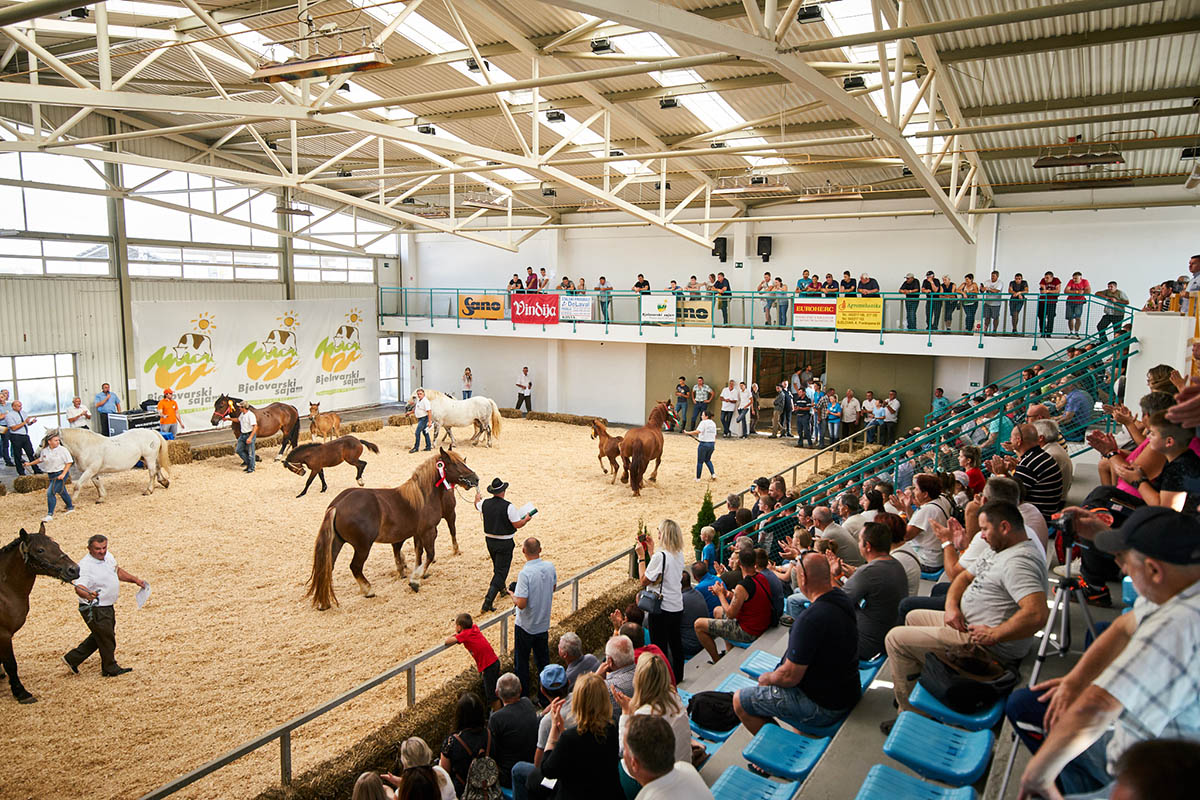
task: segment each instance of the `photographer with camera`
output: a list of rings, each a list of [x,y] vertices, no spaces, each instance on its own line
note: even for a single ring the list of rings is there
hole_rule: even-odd
[[[493,575],[481,609],[482,612],[495,611],[494,601],[497,594],[507,594],[505,583],[511,565],[515,533],[527,524],[533,513],[523,514],[504,497],[509,484],[496,476],[486,489],[493,496],[485,501],[477,489],[475,499],[475,508],[482,513],[485,539],[489,555],[493,565]]]

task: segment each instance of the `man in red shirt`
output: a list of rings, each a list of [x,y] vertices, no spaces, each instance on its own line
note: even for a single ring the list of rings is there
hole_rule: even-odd
[[[1061,284],[1060,280],[1051,271],[1047,271],[1039,284],[1039,297],[1037,305],[1040,329],[1043,336],[1052,334]]]
[[[448,647],[461,643],[471,655],[482,677],[484,698],[494,711],[500,709],[500,702],[496,692],[496,684],[500,675],[500,666],[498,658],[489,642],[474,623],[470,614],[462,613],[455,618],[456,632],[445,639],[444,644]]]
[[[1081,336],[1080,329],[1082,321],[1083,311],[1086,301],[1086,296],[1092,292],[1089,282],[1083,278],[1081,272],[1076,271],[1066,285],[1066,319],[1070,334],[1077,338]]]
[[[766,577],[758,572],[756,565],[756,555],[753,549],[748,548],[739,550],[738,561],[743,577],[731,593],[722,582],[714,583],[712,589],[720,601],[721,609],[714,609],[714,618],[698,618],[694,624],[697,639],[708,653],[714,664],[724,653],[717,654],[715,638],[724,638],[728,642],[751,643],[770,626],[772,613],[770,585]]]

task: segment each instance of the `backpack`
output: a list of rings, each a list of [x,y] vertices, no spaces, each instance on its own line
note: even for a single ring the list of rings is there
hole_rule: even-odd
[[[710,731],[720,732],[732,730],[739,725],[740,721],[733,709],[733,696],[731,692],[703,691],[693,695],[688,703],[688,714],[695,725]]]
[[[953,710],[963,713],[979,712],[1009,695],[1021,680],[1019,674],[999,662],[984,648],[973,645],[965,645],[927,653],[918,682],[936,698]]]
[[[461,800],[500,800],[501,794],[499,779],[499,769],[494,759],[490,757],[491,739],[490,729],[487,729],[487,743],[485,747],[476,752],[468,768],[466,776],[457,775],[464,784]],[[466,752],[471,752],[457,732],[453,737]]]

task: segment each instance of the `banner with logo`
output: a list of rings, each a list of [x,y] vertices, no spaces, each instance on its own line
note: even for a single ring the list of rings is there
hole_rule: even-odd
[[[844,297],[837,300],[836,319],[836,326],[838,330],[881,331],[883,322],[883,299],[876,297],[858,298]]]
[[[659,323],[674,323],[676,319],[676,297],[664,293],[663,295],[640,295],[640,317],[642,322]]]
[[[708,326],[712,325],[713,304],[709,301],[690,300],[677,302],[677,315],[681,324],[685,326]]]
[[[837,300],[832,298],[828,299],[814,298],[795,300],[793,306],[793,323],[795,327],[812,328],[823,328],[834,329],[837,310]]]
[[[579,295],[559,295],[559,321],[590,321],[593,316],[593,297]]]
[[[505,304],[505,296],[498,294],[475,294],[471,295],[460,295],[459,300],[458,317],[472,319],[490,319],[495,320],[504,318]]]
[[[559,296],[554,294],[513,294],[511,316],[513,323],[536,324],[557,324],[559,320]]]
[[[138,302],[133,303],[134,347],[138,392],[143,399],[158,399],[168,386],[174,390],[186,432],[209,429],[214,405],[221,393],[245,399],[257,407],[275,402],[289,403],[306,415],[309,402],[320,403],[322,411],[377,404],[379,400],[378,340],[374,297],[344,300]]]

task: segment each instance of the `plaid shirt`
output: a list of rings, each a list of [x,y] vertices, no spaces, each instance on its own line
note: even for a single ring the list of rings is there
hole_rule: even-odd
[[[828,416],[828,412],[831,402],[829,399],[828,395],[822,395],[815,405],[815,414],[817,419],[823,421]]]
[[[1115,774],[1115,764],[1122,754],[1137,742],[1158,738],[1176,738],[1200,741],[1200,582],[1196,582],[1162,605],[1148,612],[1141,620],[1131,640],[1119,656],[1095,681],[1095,685],[1111,694],[1123,707],[1107,749],[1109,775]]]

